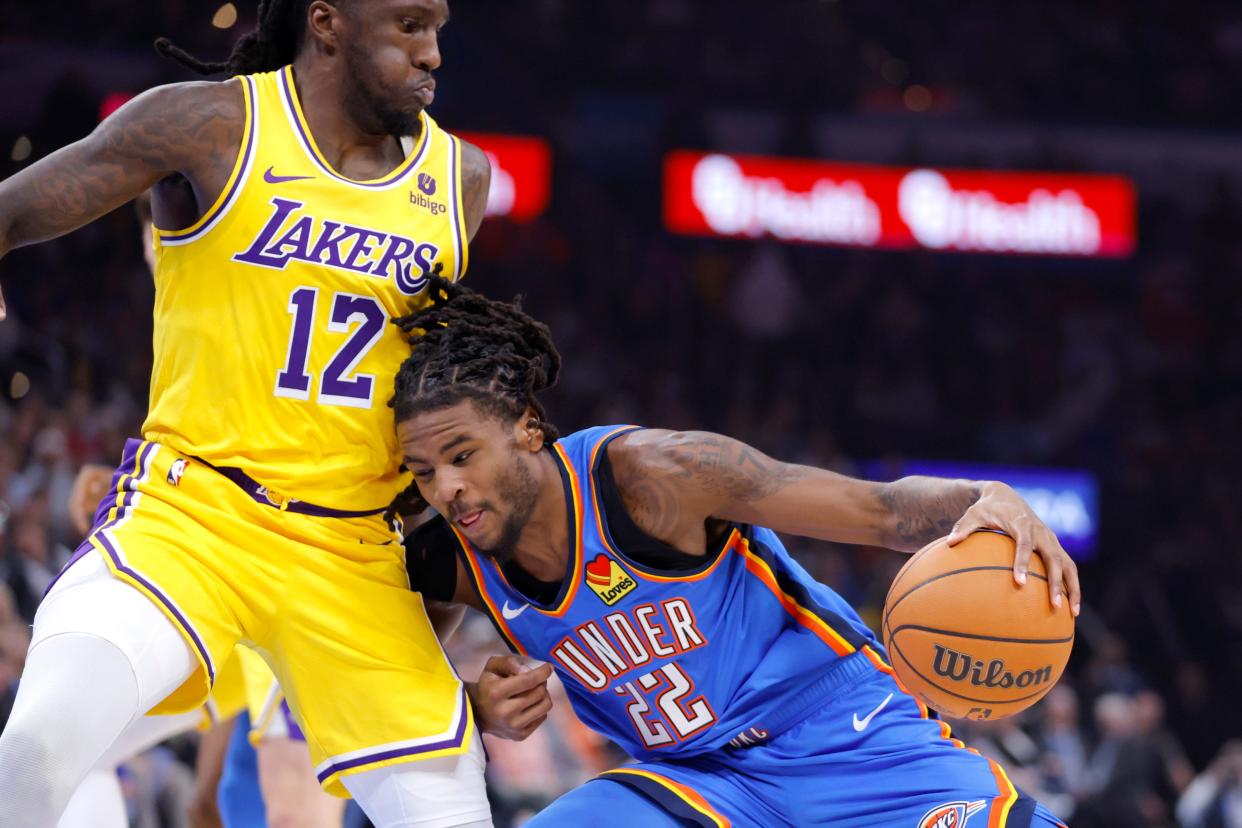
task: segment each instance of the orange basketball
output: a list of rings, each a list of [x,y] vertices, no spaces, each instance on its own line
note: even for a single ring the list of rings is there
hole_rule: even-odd
[[[1058,609],[1051,605],[1043,560],[1036,554],[1031,557],[1026,585],[1019,587],[1011,574],[1017,548],[1009,535],[980,530],[953,548],[944,539],[936,540],[912,556],[893,581],[886,600],[882,626],[883,639],[897,677],[907,691],[941,713],[954,718],[995,719],[1018,713],[1043,697],[1060,678],[1072,650],[1075,623],[1066,599]]]

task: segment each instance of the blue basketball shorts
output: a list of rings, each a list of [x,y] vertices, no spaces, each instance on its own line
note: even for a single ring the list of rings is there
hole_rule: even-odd
[[[766,828],[777,826],[836,826],[854,828],[1065,828],[1051,813],[1012,784],[1002,767],[953,739],[947,724],[927,716],[926,708],[900,689],[891,675],[876,669],[857,670],[857,678],[835,689],[811,715],[778,734],[767,735],[760,726],[748,732],[744,747],[730,747],[691,757],[642,762],[610,771],[562,797],[526,824],[530,828],[589,825],[601,827],[692,826]]]

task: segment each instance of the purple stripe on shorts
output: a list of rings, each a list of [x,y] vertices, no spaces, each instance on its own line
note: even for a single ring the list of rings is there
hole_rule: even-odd
[[[207,668],[210,683],[214,684],[215,675],[213,662],[208,651],[191,624],[179,611],[169,598],[139,573],[126,565],[105,534],[101,533],[97,535],[117,570],[124,573],[148,590],[169,612],[189,636]]]
[[[113,477],[113,493],[109,499],[116,503],[116,489],[121,489],[119,502],[120,506],[114,519],[98,525],[109,512],[102,508],[97,516],[97,525],[89,537],[96,538],[108,554],[117,570],[124,573],[147,589],[177,620],[190,637],[207,667],[210,681],[214,683],[214,665],[207,650],[193,628],[165,595],[139,573],[126,565],[105,533],[127,516],[137,495],[137,489],[142,478],[149,474],[149,462],[157,448],[157,444],[130,438],[126,444],[122,465]],[[79,548],[66,568],[85,554],[91,546],[89,538]]]
[[[89,539],[90,535],[107,525],[107,517],[118,501],[118,496],[122,497],[122,511],[118,513],[118,518],[123,514],[128,505],[127,501],[132,490],[129,479],[135,472],[139,456],[139,450],[143,441],[135,439],[128,439],[124,447],[122,461],[113,475],[109,489],[97,508],[93,526],[87,537],[45,589],[44,596],[48,594],[56,583],[72,565],[80,560],[94,548]]]
[[[436,742],[417,746],[395,749],[362,756],[330,766],[316,775],[322,784],[329,776],[362,766],[397,758],[406,757],[439,750],[459,747],[463,741],[469,712],[466,706],[470,704],[463,685],[462,692],[462,713],[456,733],[450,738]]]
[[[279,713],[283,716],[289,739],[304,742],[306,741],[305,735],[297,723],[295,717],[293,716],[286,700],[282,700]]]

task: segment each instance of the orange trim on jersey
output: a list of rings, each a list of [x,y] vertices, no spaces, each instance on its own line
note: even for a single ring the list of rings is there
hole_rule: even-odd
[[[1018,798],[1018,792],[1001,766],[989,758],[985,757],[997,781],[999,793],[993,801],[987,828],[1005,828],[1011,808]]]
[[[738,533],[737,538],[738,542],[733,544],[732,549],[743,556],[746,568],[763,582],[786,610],[801,624],[822,640],[839,656],[846,656],[856,652],[854,647],[814,613],[797,603],[795,599],[781,589],[774,574],[766,562],[750,549],[749,541]]]
[[[910,692],[890,665],[885,662],[869,645],[863,647],[862,651],[868,659],[879,671],[890,675],[901,691],[912,698],[919,710],[922,718],[931,719],[928,707],[916,696]],[[947,740],[956,747],[969,750],[962,741],[952,736],[950,726],[943,719],[936,719],[941,731],[941,737]]]
[[[731,828],[731,821],[711,807],[701,794],[685,785],[647,770],[643,770],[635,768],[618,768],[604,773],[599,776],[606,777],[621,774],[626,774],[646,778],[664,787],[684,801],[691,807],[708,818],[721,828]]]
[[[583,507],[580,481],[576,471],[559,443],[554,443],[552,447],[556,457],[566,471],[572,495],[573,525],[573,533],[570,539],[570,553],[573,563],[570,579],[563,598],[558,605],[550,609],[545,609],[534,604],[529,605],[535,610],[545,615],[561,618],[572,604],[583,576],[582,538],[583,534]],[[507,585],[513,588],[501,569],[496,567],[497,574]]]
[[[464,536],[452,522],[448,522],[449,527],[454,533],[466,554],[465,557],[478,590],[487,610],[511,646],[523,655],[529,655],[512,631],[500,609],[489,594],[478,556]]]
[[[606,548],[628,572],[646,580],[661,582],[686,582],[702,580],[707,577],[716,569],[739,534],[736,528],[732,529],[715,561],[701,572],[683,576],[668,576],[649,573],[635,566],[630,565],[629,561],[615,548],[603,524],[603,509],[599,500],[594,471],[599,450],[616,435],[626,431],[639,430],[638,426],[623,426],[609,432],[603,436],[592,450],[588,467],[590,471],[590,493],[599,537]]]

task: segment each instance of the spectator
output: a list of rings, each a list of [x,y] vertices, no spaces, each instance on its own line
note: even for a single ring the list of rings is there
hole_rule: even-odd
[[[1232,740],[1226,744],[1204,772],[1198,775],[1185,790],[1177,804],[1176,813],[1181,828],[1242,828],[1242,741]]]

